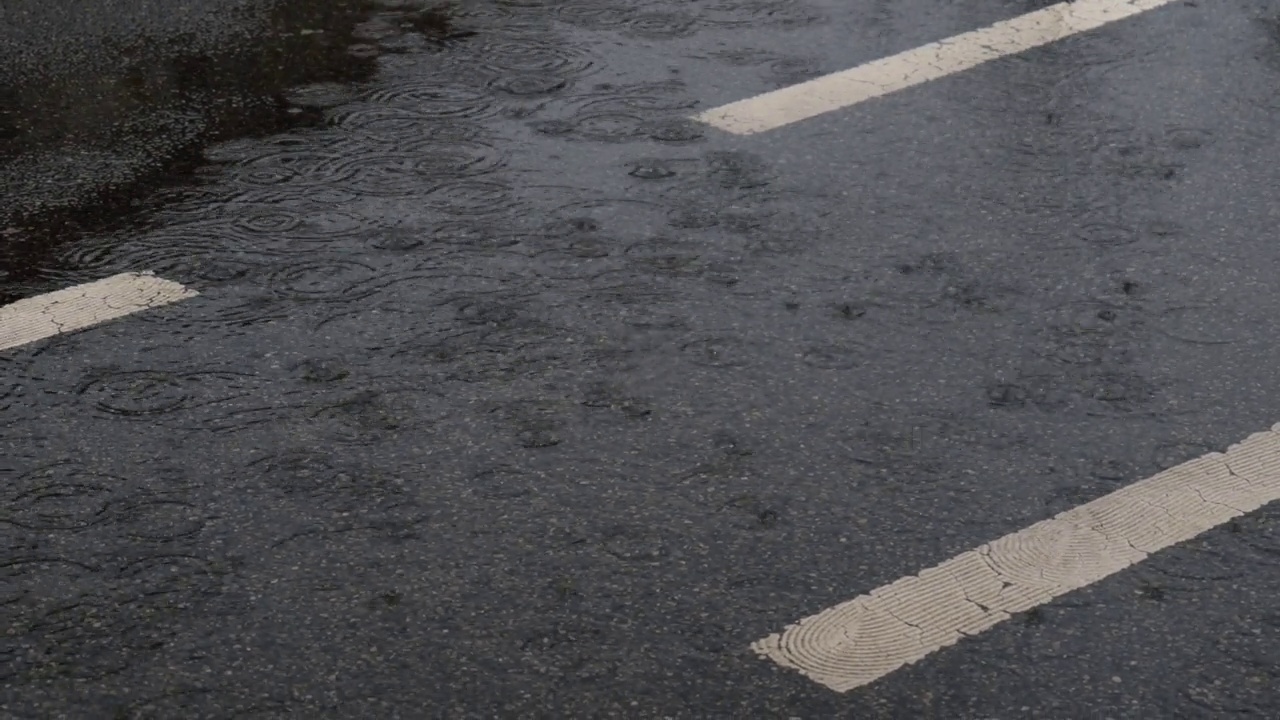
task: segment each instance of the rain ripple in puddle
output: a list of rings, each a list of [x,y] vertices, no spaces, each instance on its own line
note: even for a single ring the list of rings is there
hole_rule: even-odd
[[[102,522],[110,517],[108,509],[118,496],[118,489],[126,485],[123,478],[96,472],[75,464],[63,463],[31,471],[16,478],[6,490],[4,496],[7,509],[7,520],[17,526],[33,530],[76,530]]]
[[[348,393],[312,406],[307,420],[299,430],[323,441],[361,445],[392,440],[401,436],[412,436],[421,440],[423,435],[449,414],[441,408],[440,397],[434,392],[423,390],[385,390],[368,387],[353,393]]]
[[[255,376],[222,371],[201,371],[172,372],[145,370],[133,371],[105,370],[92,373],[77,390],[78,395],[93,408],[112,416],[150,421],[156,416],[175,414],[202,406],[223,403],[255,394],[260,382]]]
[[[585,50],[571,46],[558,37],[529,34],[515,34],[509,35],[489,34],[468,45],[469,54],[475,58],[477,72],[500,76],[509,73],[544,76],[565,79],[576,79],[597,70],[597,63]]]
[[[373,92],[367,98],[371,102],[412,111],[419,119],[436,122],[480,119],[496,114],[499,110],[491,95],[482,88],[475,88],[457,84],[428,81],[402,83]]]
[[[502,167],[505,162],[505,154],[494,145],[474,140],[458,140],[449,142],[417,143],[411,148],[398,148],[393,152],[354,152],[344,157],[333,159],[320,167],[320,171],[339,179],[333,183],[361,194],[388,197],[402,197],[424,194],[440,183],[489,174]]]
[[[682,143],[700,140],[703,136],[701,128],[687,120],[683,115],[696,104],[684,95],[685,85],[676,81],[605,87],[586,92],[554,105],[556,115],[539,114],[530,124],[536,132],[550,136],[594,142],[627,142],[650,139],[666,142]]]

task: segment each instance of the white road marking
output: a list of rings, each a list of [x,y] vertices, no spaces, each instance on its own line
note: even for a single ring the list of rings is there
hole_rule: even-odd
[[[0,308],[0,351],[20,346],[62,333],[66,333],[99,324],[140,311],[177,302],[199,294],[178,283],[156,277],[149,273],[124,273],[96,281],[21,300]]]
[[[792,86],[708,110],[697,115],[695,119],[731,133],[744,135],[767,131],[966,70],[991,60],[1037,47],[1169,4],[1175,0],[1076,0],[1061,3],[977,30]]]
[[[1228,520],[1280,499],[1280,427],[1279,423],[1268,432],[1257,433],[1223,453],[1210,453],[962,554],[943,563],[826,610],[752,644],[755,651],[838,692],[845,692],[876,680],[945,647],[990,628],[1011,616],[1104,578],[1149,557],[1154,552],[1192,538]]]

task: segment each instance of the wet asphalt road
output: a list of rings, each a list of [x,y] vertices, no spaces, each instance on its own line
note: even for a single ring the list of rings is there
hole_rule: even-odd
[[[218,90],[290,101],[245,113],[272,132],[222,125],[185,182],[124,183],[137,210],[121,214],[119,203],[12,215],[0,287],[7,301],[124,271],[148,270],[199,289],[199,298],[0,355],[0,536],[5,544],[0,710],[11,718],[395,717],[1210,718],[1280,716],[1280,509],[1273,504],[844,696],[754,657],[747,644],[793,621],[1280,421],[1280,308],[1279,187],[1280,11],[1266,1],[1179,4],[880,100],[759,136],[732,137],[683,119],[699,110],[874,59],[1038,8],[1044,2],[955,2],[480,0],[459,3],[448,31],[409,12],[419,4],[385,0],[372,18],[351,16],[326,56],[374,66],[359,83]],[[38,146],[29,129],[10,133],[8,158]],[[193,117],[241,117],[191,101]]]

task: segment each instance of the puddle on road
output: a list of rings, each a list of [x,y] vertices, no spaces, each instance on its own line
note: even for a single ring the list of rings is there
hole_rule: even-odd
[[[0,84],[0,258],[0,305],[42,290],[57,250],[87,234],[125,226],[151,203],[152,190],[199,180],[196,170],[206,162],[202,150],[217,142],[239,137],[258,137],[325,124],[324,109],[351,100],[357,84],[374,77],[379,54],[403,51],[405,43],[429,49],[466,34],[452,27],[446,8],[430,1],[366,0],[313,0],[283,3],[251,20],[256,36],[212,55],[188,50],[197,44],[189,37],[137,37],[113,44],[109,51],[121,59],[112,72],[69,74],[50,66],[47,79],[19,84]]]

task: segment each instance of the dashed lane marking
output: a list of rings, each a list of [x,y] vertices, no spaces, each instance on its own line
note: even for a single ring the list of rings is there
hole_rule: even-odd
[[[1175,0],[1076,0],[1061,3],[977,30],[792,86],[708,110],[694,118],[730,133],[745,135],[771,130],[972,68],[988,61],[1034,48],[1169,4]]]
[[[1157,551],[1192,538],[1220,524],[1280,498],[1280,427],[1279,423],[1268,432],[1257,433],[1223,453],[1211,453],[959,555],[943,563],[823,611],[753,644],[754,651],[840,693],[872,682],[904,666],[1054,598],[1093,583],[1145,559]]]
[[[0,351],[28,344],[49,337],[90,327],[137,312],[174,303],[199,294],[178,283],[156,277],[149,273],[124,273],[96,281],[21,300],[0,308]]]

